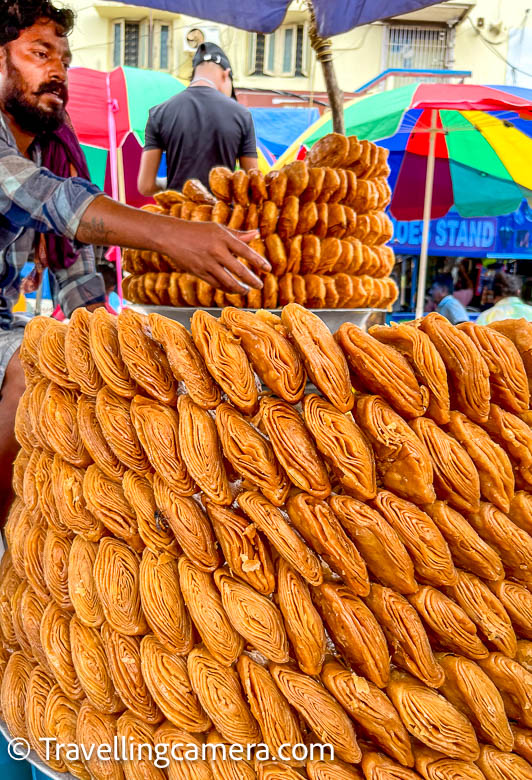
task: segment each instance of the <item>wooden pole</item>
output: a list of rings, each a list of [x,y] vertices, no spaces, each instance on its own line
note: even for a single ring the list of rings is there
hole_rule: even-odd
[[[307,0],[307,4],[310,12],[311,21],[310,19],[309,35],[311,44],[322,67],[332,116],[333,131],[345,135],[345,128],[343,106],[343,93],[339,88],[333,61],[332,43],[331,39],[323,39],[318,35],[316,18],[312,0]]]
[[[415,313],[417,320],[424,315],[425,294],[428,259],[429,236],[431,216],[433,195],[435,160],[436,134],[438,133],[437,120],[437,110],[432,109],[431,116],[431,123],[426,174],[423,219],[423,226],[417,287],[416,308]]]

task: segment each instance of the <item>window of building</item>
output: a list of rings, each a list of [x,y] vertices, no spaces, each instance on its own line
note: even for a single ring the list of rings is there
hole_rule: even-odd
[[[250,38],[248,69],[249,75],[283,76],[288,77],[308,75],[308,38],[305,24],[295,25],[284,25],[272,34],[268,35],[260,34],[252,34]]]
[[[390,68],[423,69],[447,69],[452,67],[453,52],[451,30],[447,25],[417,25],[393,24],[388,26],[385,41],[385,67]]]
[[[161,25],[160,30],[160,58],[159,66],[161,70],[167,70],[169,67],[169,25]]]
[[[150,25],[146,20],[138,21],[131,21],[122,19],[113,21],[113,67],[126,66],[166,70],[170,69],[172,34],[170,25],[156,20]]]

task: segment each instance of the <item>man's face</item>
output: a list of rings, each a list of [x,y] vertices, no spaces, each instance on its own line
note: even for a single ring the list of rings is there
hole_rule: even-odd
[[[439,304],[448,293],[447,289],[442,287],[438,284],[434,284],[430,289],[429,294],[432,299],[434,303]]]
[[[65,107],[68,100],[67,73],[71,58],[68,42],[54,22],[44,19],[23,31],[18,38],[0,49],[0,105],[14,120],[22,131],[36,135],[41,135],[56,129],[64,122]]]

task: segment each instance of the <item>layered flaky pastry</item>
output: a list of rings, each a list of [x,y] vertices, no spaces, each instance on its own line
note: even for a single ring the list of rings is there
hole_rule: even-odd
[[[127,542],[134,550],[141,551],[144,545],[139,535],[136,517],[125,497],[121,485],[108,478],[94,463],[85,472],[83,483],[83,495],[87,508],[111,533]]]
[[[148,748],[145,753],[140,752],[136,760],[124,762],[124,773],[127,780],[165,780],[166,775],[160,767],[156,767],[150,759],[149,747],[153,752],[156,727],[146,723],[130,712],[125,712],[117,720],[117,735],[119,740],[124,740],[127,744],[144,745]]]
[[[39,525],[35,525],[26,531],[24,546],[24,571],[26,576],[26,580],[40,598],[45,601],[49,600],[50,595],[44,574],[44,548],[48,530]]]
[[[117,395],[127,398],[132,398],[137,392],[137,384],[132,378],[127,366],[122,358],[118,336],[117,318],[109,313],[104,307],[100,307],[93,312],[89,325],[89,343],[93,359],[104,382]]]
[[[532,392],[532,348],[531,344],[532,334],[532,325],[523,318],[518,319],[510,319],[492,322],[488,327],[504,335],[512,341],[516,347],[522,359],[528,379],[530,392]]]
[[[201,759],[192,761],[188,759],[190,747],[199,755],[202,748],[202,742],[196,736],[165,721],[157,730],[154,735],[154,743],[168,745],[172,759],[166,772],[167,780],[212,780],[208,762]]]
[[[529,534],[532,534],[532,492],[521,490],[515,493],[509,508],[508,515],[513,522]]]
[[[419,776],[414,770],[403,766],[384,754],[375,750],[369,744],[364,746],[363,754],[361,764],[366,780],[418,780]]]
[[[500,751],[491,745],[482,745],[477,763],[482,772],[486,780],[528,780],[532,775],[530,763],[520,756],[515,753],[511,753]]]
[[[42,666],[35,666],[32,671],[28,681],[26,703],[26,724],[28,741],[39,757],[43,761],[56,771],[65,771],[65,764],[60,758],[58,759],[46,749],[46,743],[47,733],[45,716],[47,700],[55,683],[53,679]]]
[[[517,649],[515,658],[526,670],[532,672],[532,642],[530,641],[519,639],[517,642]]]
[[[116,691],[111,677],[106,653],[98,630],[84,625],[75,615],[70,622],[70,638],[73,664],[84,692],[90,702],[98,711],[106,713],[114,713],[123,711],[125,707],[120,697]]]
[[[43,614],[40,630],[40,640],[47,663],[47,668],[51,670],[59,685],[68,698],[75,701],[83,699],[85,694],[82,688],[73,663],[70,638],[70,624],[71,616],[62,610],[54,601],[50,601]],[[5,715],[4,705],[2,700],[2,709]]]
[[[499,599],[508,613],[512,621],[514,628],[519,636],[532,641],[532,593],[530,589],[518,583],[505,579],[490,583],[490,587],[493,592]]]
[[[68,589],[68,562],[72,542],[69,538],[58,535],[52,529],[48,529],[45,540],[43,551],[43,572],[46,585],[51,596],[62,609],[73,612],[73,608]]]
[[[34,448],[38,446],[38,442],[32,431],[31,415],[29,410],[32,393],[31,387],[27,387],[20,397],[15,416],[15,420],[14,429],[15,437],[20,446],[29,454]],[[46,427],[41,425],[43,429],[46,437]]]
[[[76,534],[72,542],[68,560],[68,594],[77,617],[84,625],[94,628],[99,628],[105,619],[102,607],[97,591],[93,573],[94,564],[98,550],[98,545]]]
[[[79,710],[77,719],[75,744],[90,745],[113,745],[117,735],[116,724],[116,715],[101,713],[90,705],[89,701],[84,701]],[[91,778],[95,780],[123,780],[123,770],[117,758],[106,756],[102,757],[100,751],[92,750],[81,754],[83,763]]]
[[[101,521],[88,507],[83,492],[84,479],[86,472],[82,469],[73,466],[56,455],[53,460],[51,472],[52,487],[58,514],[61,522],[69,531],[78,534],[89,541],[97,542],[105,533],[105,526]],[[58,533],[62,536],[66,535],[59,530]]]
[[[69,378],[85,394],[93,397],[104,384],[95,362],[90,347],[89,332],[92,313],[82,307],[74,310],[71,316],[65,338],[65,362]]]
[[[164,552],[176,557],[180,551],[176,540],[164,515],[156,506],[152,482],[148,477],[144,477],[129,469],[124,474],[122,485],[125,497],[136,517],[138,525],[138,532],[143,544],[155,553]]]
[[[41,599],[29,585],[22,594],[20,608],[20,616],[23,630],[31,648],[31,655],[43,668],[48,669],[48,664],[40,640],[40,627],[47,602]]]
[[[53,456],[44,454],[39,461],[38,468],[36,475],[36,481],[39,498],[39,508],[46,523],[57,532],[63,535],[71,534],[70,530],[61,519],[55,498],[52,478],[53,464],[54,460],[62,460],[58,454]]]
[[[493,505],[482,501],[479,512],[469,516],[469,520],[474,528],[485,541],[498,552],[508,572],[528,585],[532,587],[532,537],[509,519],[506,515]]]
[[[79,702],[72,702],[56,683],[49,692],[46,703],[44,717],[44,725],[47,737],[63,744],[76,743],[76,734],[77,720],[80,706]],[[80,759],[70,754],[64,761],[59,761],[63,768],[58,771],[65,771],[65,766],[72,775],[80,780],[91,780],[91,777]],[[51,767],[55,768],[52,762]]]
[[[514,738],[514,752],[521,756],[529,762],[532,762],[532,729],[524,729],[511,723],[511,727]]]
[[[532,488],[532,428],[525,422],[515,415],[494,404],[491,404],[488,418],[484,425],[489,434],[505,449],[516,468],[516,485],[520,488],[524,488],[528,490]]]
[[[424,746],[418,745],[415,752],[415,768],[425,780],[485,780],[485,777],[481,771],[475,763],[448,758],[440,753]]]
[[[532,728],[532,674],[521,665],[518,661],[499,652],[493,652],[485,659],[479,661],[480,666],[500,691],[504,701],[505,710],[509,718],[516,721],[522,726]]]
[[[12,564],[11,554],[7,552],[2,559],[0,571],[0,628],[4,642],[10,649],[17,649],[17,639],[13,625],[11,605],[11,600],[20,584],[21,580],[17,574]]]
[[[21,651],[15,651],[10,657],[4,671],[0,692],[0,704],[3,717],[11,735],[24,739],[28,737],[25,718],[25,713],[29,681],[34,665]]]
[[[33,658],[32,648],[26,635],[22,618],[21,606],[23,597],[29,586],[23,579],[11,599],[13,628],[19,647],[26,656],[31,659]]]
[[[46,391],[41,408],[40,425],[45,431],[46,439],[53,451],[73,465],[82,468],[88,466],[92,460],[83,443],[77,421],[77,408],[78,394],[70,390],[51,382]]]
[[[114,630],[129,636],[141,635],[147,632],[148,626],[143,613],[140,594],[140,562],[136,553],[128,547],[125,542],[111,537],[104,537],[99,544],[99,549],[94,563],[93,572],[96,586],[106,620]]]
[[[104,435],[97,417],[95,399],[82,394],[79,398],[77,409],[77,421],[81,438],[91,458],[106,475],[116,481],[121,481],[125,471],[125,466],[114,453]]]
[[[43,378],[31,385],[31,393],[29,397],[27,412],[29,425],[31,431],[37,442],[38,446],[42,447],[47,452],[52,452],[53,449],[49,443],[46,434],[46,430],[41,427],[40,422],[41,410],[49,383],[49,379]]]
[[[38,315],[30,319],[24,329],[24,337],[20,349],[19,356],[24,372],[27,384],[30,385],[40,380],[43,376],[39,366],[39,349],[42,336],[45,330],[56,323],[54,319],[46,316]]]
[[[65,357],[65,343],[68,330],[67,324],[55,320],[53,325],[46,328],[43,332],[39,341],[38,360],[39,372],[51,381],[64,388],[74,390],[80,389],[78,383],[70,378]]]
[[[120,461],[125,466],[141,474],[146,474],[150,469],[150,462],[141,444],[131,418],[130,401],[113,392],[108,386],[98,392],[96,399],[96,415],[105,438],[114,454]]]

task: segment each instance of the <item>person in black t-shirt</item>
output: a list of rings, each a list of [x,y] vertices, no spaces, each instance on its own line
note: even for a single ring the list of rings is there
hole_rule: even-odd
[[[233,170],[238,159],[241,167],[247,171],[258,167],[255,135],[251,113],[236,101],[229,60],[221,48],[211,43],[202,43],[198,48],[193,61],[193,76],[188,88],[165,102],[151,109],[146,127],[145,140],[137,182],[138,189],[144,196],[153,195],[162,188],[157,175],[163,151],[166,151],[167,177],[166,188],[180,190],[187,179],[199,179],[207,188],[209,172],[213,167],[224,166]]]

